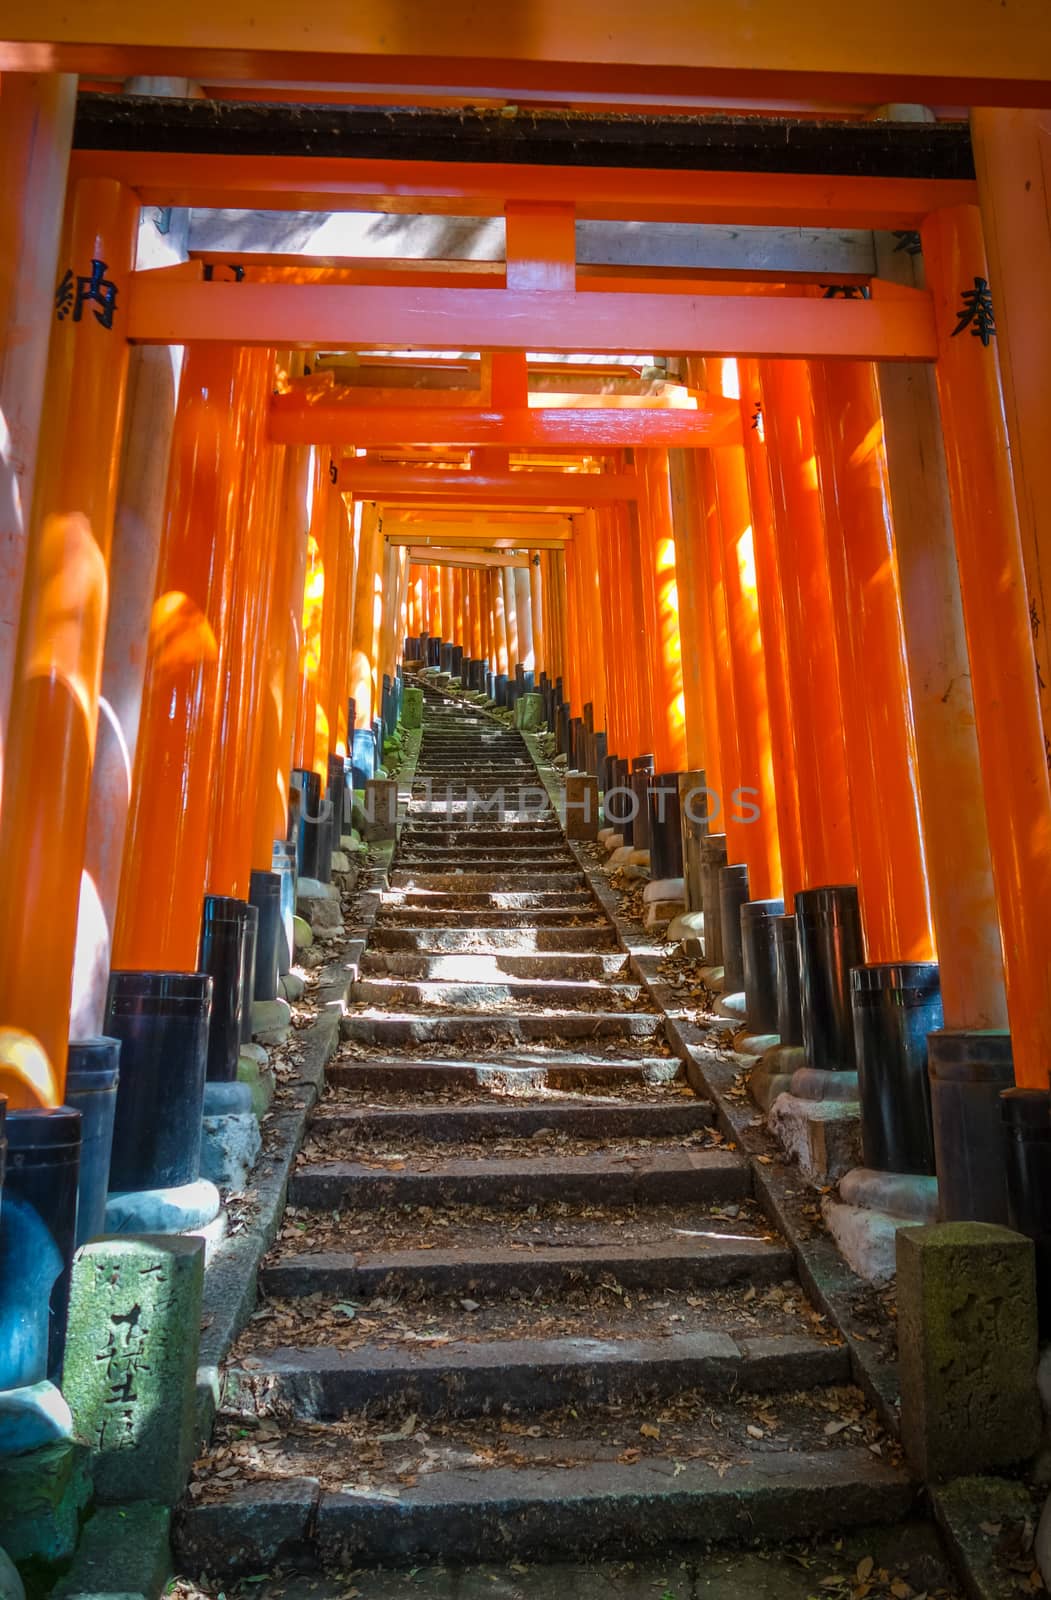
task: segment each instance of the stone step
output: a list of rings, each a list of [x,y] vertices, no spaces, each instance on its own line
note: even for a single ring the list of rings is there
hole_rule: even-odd
[[[498,871],[446,872],[395,868],[390,877],[391,887],[424,889],[428,888],[442,892],[486,892],[507,890],[507,872],[503,868]],[[534,890],[542,891],[579,889],[587,883],[584,874],[580,870],[568,871],[553,870],[539,874],[523,871],[515,873],[515,886],[520,891]]]
[[[542,873],[544,880],[554,879],[556,884],[565,873],[572,874],[576,882],[580,882],[579,870],[573,857],[568,851],[555,855],[539,855],[534,851],[510,852],[505,856],[489,855],[471,850],[459,852],[399,852],[397,873],[409,873],[421,876],[439,874],[447,881],[457,876],[500,875],[508,885],[513,885],[529,874],[531,883]]]
[[[404,918],[378,921],[370,935],[369,951],[442,952],[460,952],[490,955],[504,953],[541,954],[546,953],[611,951],[617,948],[615,929],[607,922],[596,919],[583,926],[573,925],[575,918],[560,927],[544,919],[523,917],[511,925],[502,916],[480,926],[475,919],[464,919],[463,925],[443,926],[421,926],[417,918],[411,924]]]
[[[571,852],[555,834],[544,841],[510,840],[484,844],[475,842],[467,833],[464,838],[456,845],[439,844],[433,845],[418,839],[401,841],[398,854],[400,865],[409,860],[430,861],[449,861],[451,865],[464,861],[480,862],[493,861],[502,865],[517,862],[557,863],[563,868],[577,866]]]
[[[369,1562],[408,1566],[432,1555],[448,1562],[551,1559],[597,1555],[622,1558],[675,1543],[751,1540],[760,1530],[764,1541],[797,1540],[852,1525],[902,1522],[917,1498],[917,1488],[902,1471],[861,1447],[757,1454],[728,1465],[691,1459],[677,1465],[663,1455],[625,1463],[601,1458],[582,1466],[462,1467],[425,1473],[404,1484],[370,1486],[349,1439],[340,1454],[338,1433],[329,1448],[322,1432],[296,1453],[301,1472],[214,1489],[223,1498],[185,1502],[175,1518],[174,1549],[182,1571],[232,1577],[256,1574],[289,1559],[344,1572]]]
[[[399,890],[383,892],[380,905],[418,906],[432,910],[444,909],[463,910],[474,908],[481,910],[582,908],[596,909],[596,902],[589,889],[578,890],[516,892],[441,893],[429,890]]]
[[[439,818],[421,819],[413,812],[402,829],[401,844],[407,847],[422,843],[433,847],[444,846],[459,848],[466,841],[480,845],[558,844],[564,838],[561,830],[555,823],[545,826],[536,826],[525,823],[508,825],[502,828],[480,828],[464,823],[460,825],[447,825]]]
[[[403,1109],[349,1108],[323,1101],[309,1123],[311,1136],[332,1132],[346,1132],[348,1151],[363,1142],[380,1139],[425,1139],[440,1144],[534,1137],[538,1134],[605,1140],[639,1137],[643,1140],[669,1138],[713,1126],[714,1112],[710,1102],[695,1098],[677,1097],[642,1101],[583,1101],[577,1104],[461,1102],[454,1105]]]
[[[484,981],[506,977],[575,981],[631,979],[628,957],[622,953],[545,955],[517,953],[482,954],[458,953],[424,955],[368,950],[359,962],[359,972],[369,976],[388,975],[414,980]]]
[[[262,1285],[267,1296],[288,1298],[321,1294],[354,1300],[421,1292],[435,1297],[470,1296],[487,1299],[514,1294],[522,1297],[575,1291],[613,1282],[623,1290],[712,1291],[735,1287],[760,1290],[785,1282],[793,1272],[792,1254],[781,1244],[762,1238],[720,1234],[692,1211],[683,1214],[683,1233],[655,1242],[636,1243],[622,1235],[629,1230],[606,1227],[609,1243],[515,1246],[506,1240],[422,1249],[390,1249],[353,1252],[330,1250],[305,1255],[291,1251],[271,1257],[262,1270]]]
[[[381,1412],[396,1408],[423,1416],[470,1417],[489,1413],[524,1414],[567,1406],[657,1402],[686,1389],[721,1397],[735,1390],[766,1394],[850,1382],[850,1365],[847,1347],[824,1344],[816,1338],[793,1334],[734,1339],[727,1333],[698,1328],[660,1338],[489,1339],[463,1344],[418,1345],[412,1349],[365,1344],[349,1350],[299,1346],[260,1350],[225,1369],[224,1411],[245,1416],[292,1415],[302,1419],[330,1421],[366,1407]]]
[[[664,1040],[664,1018],[658,1013],[560,1011],[529,1014],[501,1013],[484,1026],[494,1050],[531,1041],[561,1042],[593,1039],[630,1040],[651,1045]],[[339,1026],[344,1040],[388,1046],[431,1043],[465,1043],[469,1048],[476,1043],[483,1025],[477,1015],[457,1014],[440,1017],[414,1014],[375,1017],[345,1015]]]
[[[632,1205],[731,1202],[747,1198],[751,1191],[750,1169],[735,1152],[723,1150],[667,1150],[627,1159],[601,1154],[525,1159],[450,1159],[422,1172],[409,1165],[397,1170],[382,1170],[349,1161],[297,1166],[290,1183],[290,1203],[304,1208],[324,1209],[371,1205],[447,1206],[454,1205],[519,1206],[553,1200],[568,1204]]]
[[[646,1057],[607,1059],[576,1057],[561,1053],[556,1057],[533,1058],[497,1051],[477,1060],[463,1058],[436,1060],[375,1057],[335,1061],[327,1070],[327,1080],[336,1090],[375,1091],[404,1088],[419,1093],[459,1088],[488,1089],[501,1093],[552,1090],[572,1090],[600,1085],[611,1087],[671,1082],[681,1074],[681,1063],[673,1057]]]
[[[437,798],[432,802],[418,796],[412,798],[406,815],[408,820],[438,822],[444,825],[471,827],[481,822],[488,826],[502,826],[536,822],[554,814],[548,801],[542,805],[533,798],[536,792],[531,789],[527,801],[521,804],[508,802],[501,808],[485,808],[477,802],[468,802],[465,797]]]
[[[613,1011],[621,1005],[626,1009],[635,1007],[645,992],[638,984],[614,984],[601,980],[580,981],[548,979],[513,978],[465,981],[433,980],[410,981],[392,977],[361,979],[351,986],[350,1003],[399,1011],[411,1008],[426,1007],[492,1012],[495,1007],[522,1005],[555,1010],[567,1008]]]
[[[416,901],[411,903],[389,900],[381,904],[377,919],[377,927],[394,925],[471,930],[533,928],[539,930],[591,926],[594,930],[608,929],[612,937],[613,931],[597,904],[544,905],[531,908],[458,909],[439,905],[432,910],[426,902]]]

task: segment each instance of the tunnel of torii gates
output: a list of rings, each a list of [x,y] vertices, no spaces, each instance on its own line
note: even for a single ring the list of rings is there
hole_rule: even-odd
[[[208,87],[209,49],[169,58],[205,81],[134,78],[169,57],[140,41],[67,42],[56,20],[50,54],[30,51],[52,8],[12,6],[26,39],[0,45],[0,450],[2,806],[0,813],[0,1086],[11,1110],[63,1103],[68,1041],[103,1034],[121,997],[150,995],[149,975],[197,973],[204,896],[257,904],[311,802],[374,779],[395,726],[405,651],[505,700],[532,687],[571,762],[613,789],[635,768],[693,777],[730,867],[747,868],[746,898],[796,908],[796,968],[805,1002],[819,980],[802,929],[825,917],[825,953],[861,908],[856,963],[905,998],[938,971],[942,1078],[980,1113],[945,1112],[979,1146],[998,1139],[997,1092],[1012,1082],[1047,1102],[1051,1045],[1048,573],[1051,557],[1049,112],[856,110],[855,99],[1049,105],[1046,23],[1035,22],[988,80],[982,43],[942,81],[929,61],[845,77],[846,108],[805,100],[710,120],[671,93],[634,119],[596,68],[600,107],[574,128],[571,113],[448,109],[458,90],[402,113],[323,89],[325,137],[308,139],[310,108],[260,89]],[[320,214],[347,224],[381,214],[369,253],[314,254],[297,244]],[[441,225],[461,218],[503,236],[489,256],[442,245]],[[961,20],[947,10],[938,44],[956,50]],[[947,1138],[944,1162],[974,1157]],[[408,249],[427,223],[439,242]]]

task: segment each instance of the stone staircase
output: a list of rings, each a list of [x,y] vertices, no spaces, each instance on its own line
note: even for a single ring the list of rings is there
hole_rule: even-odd
[[[520,734],[430,693],[411,803],[322,1101],[293,1179],[282,1234],[262,1273],[260,1306],[228,1363],[221,1420],[178,1517],[176,1540],[183,1571],[221,1576],[414,1564],[627,1557],[684,1543],[792,1538],[905,1517],[915,1490],[850,1377],[846,1347],[807,1303],[787,1248],[753,1201],[749,1165],[719,1137],[710,1105],[696,1097],[549,807],[539,808],[535,770]],[[505,811],[471,808],[504,789]]]

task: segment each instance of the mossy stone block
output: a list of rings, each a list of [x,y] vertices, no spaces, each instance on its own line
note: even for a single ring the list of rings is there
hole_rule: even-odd
[[[255,1061],[244,1055],[242,1046],[242,1053],[239,1058],[237,1073],[238,1081],[248,1086],[252,1097],[252,1108],[257,1118],[261,1121],[269,1108],[275,1094],[275,1079],[273,1071],[268,1066],[262,1067]]]
[[[897,1286],[902,1440],[912,1466],[928,1481],[991,1471],[1028,1458],[1038,1448],[1043,1416],[1037,1386],[1037,1322],[1033,1244],[1028,1239],[1002,1226],[973,1222],[956,1222],[904,1229],[897,1234]]]
[[[200,1331],[205,1241],[194,1237],[144,1235],[137,1237],[104,1237],[81,1248],[74,1267],[63,1387],[79,1434],[92,1449],[96,1497],[103,1504],[147,1500],[173,1504],[182,1490],[193,1457],[195,1382]]]
[[[514,708],[514,726],[521,731],[534,731],[540,728],[544,720],[542,695],[527,692],[516,700]]]
[[[21,1565],[38,1562],[47,1565],[67,1561],[76,1548],[81,1514],[90,1500],[92,1488],[89,1451],[83,1443],[66,1441],[16,1456],[0,1458],[0,1544],[12,1560]]]
[[[408,687],[404,692],[401,714],[401,722],[405,729],[417,729],[422,726],[423,712],[423,690],[415,687]]]
[[[117,1600],[156,1600],[165,1590],[172,1568],[169,1534],[171,1512],[168,1506],[146,1501],[124,1507],[110,1506],[100,1507],[85,1525],[73,1564],[51,1594],[50,1600]]]

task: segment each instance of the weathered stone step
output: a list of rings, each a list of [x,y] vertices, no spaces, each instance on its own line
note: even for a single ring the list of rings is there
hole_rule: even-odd
[[[436,796],[433,802],[415,795],[411,801],[408,816],[413,821],[419,820],[439,822],[446,825],[471,827],[480,823],[490,826],[534,823],[554,814],[545,796],[543,803],[536,797],[539,792],[531,788],[527,800],[520,804],[509,795],[508,802],[501,808],[487,808],[476,802],[469,802],[464,798]]]
[[[461,1102],[453,1105],[402,1109],[351,1109],[326,1101],[315,1111],[310,1124],[311,1135],[345,1131],[349,1153],[357,1142],[380,1139],[424,1139],[439,1144],[533,1137],[540,1133],[593,1139],[597,1141],[628,1138],[662,1139],[713,1126],[714,1112],[710,1102],[694,1098],[677,1097],[666,1100],[611,1102],[607,1099],[573,1104]]]
[[[574,919],[562,926],[553,925],[545,919],[522,917],[509,926],[504,915],[480,925],[475,918],[459,926],[455,917],[452,926],[421,926],[417,917],[410,926],[404,917],[378,922],[369,939],[369,951],[456,952],[490,954],[513,952],[527,954],[613,950],[617,948],[616,932],[607,921],[596,919],[583,926],[573,925]]]
[[[366,1407],[461,1417],[498,1413],[518,1414],[577,1405],[659,1401],[686,1388],[721,1397],[735,1390],[768,1394],[847,1382],[850,1375],[848,1350],[797,1334],[735,1340],[725,1333],[697,1329],[661,1338],[499,1339],[412,1349],[366,1345],[347,1350],[300,1346],[261,1351],[226,1367],[223,1410],[250,1416],[292,1413],[301,1419],[332,1420]]]
[[[554,834],[542,842],[528,840],[522,842],[514,840],[479,845],[467,835],[458,845],[432,844],[416,841],[402,841],[399,850],[399,864],[404,864],[409,858],[424,862],[449,861],[451,865],[466,861],[476,862],[493,861],[502,865],[519,861],[558,862],[563,868],[576,866],[572,854]]]
[[[405,904],[391,901],[381,905],[377,919],[377,927],[391,924],[466,930],[533,928],[538,930],[590,926],[597,930],[608,929],[612,939],[613,931],[596,902],[579,906],[545,906],[522,909],[507,908],[458,910],[439,906],[432,910],[423,902]]]
[[[299,1165],[290,1184],[290,1204],[325,1210],[350,1205],[390,1204],[443,1206],[468,1204],[494,1206],[513,1206],[555,1199],[565,1203],[615,1205],[731,1202],[747,1198],[751,1189],[750,1169],[735,1152],[720,1150],[683,1151],[669,1150],[655,1154],[648,1151],[631,1160],[599,1154],[538,1159],[453,1159],[427,1170],[380,1170],[352,1162],[335,1162],[317,1166]]]
[[[633,1059],[602,1059],[567,1056],[531,1058],[495,1050],[483,1059],[407,1060],[403,1057],[336,1060],[327,1070],[327,1081],[336,1089],[374,1090],[411,1088],[420,1093],[460,1087],[489,1088],[503,1092],[550,1089],[571,1090],[596,1085],[611,1086],[670,1082],[682,1073],[681,1063],[673,1057],[647,1057],[641,1054]]]
[[[596,908],[596,902],[589,889],[582,888],[577,890],[514,892],[441,893],[429,890],[396,890],[384,892],[381,898],[381,905],[417,906],[433,910],[442,909],[465,910],[476,907],[480,910],[509,909],[521,910],[568,907]]]
[[[664,1039],[664,1018],[655,1013],[554,1011],[546,1014],[499,1013],[484,1025],[494,1049],[503,1049],[517,1042],[601,1039],[630,1040],[653,1043]],[[483,1025],[477,1015],[430,1016],[406,1014],[382,1017],[344,1016],[340,1025],[342,1038],[356,1042],[392,1046],[411,1044],[465,1042],[469,1047],[477,1040]]]
[[[400,872],[422,877],[439,874],[448,882],[457,876],[500,876],[509,886],[527,879],[539,887],[538,878],[559,880],[567,872],[579,883],[578,871],[573,857],[567,850],[557,854],[538,854],[534,851],[508,853],[505,857],[468,850],[461,852],[399,852],[395,879]]]
[[[392,887],[431,889],[442,892],[486,892],[507,890],[507,870],[447,872],[395,868],[390,879]],[[542,891],[578,889],[584,886],[586,882],[583,872],[554,870],[541,873],[515,872],[515,886],[520,891],[535,890]]]
[[[475,954],[457,953],[424,955],[370,950],[361,959],[358,970],[368,976],[387,975],[416,980],[482,981],[510,977],[574,981],[631,979],[628,957],[622,953],[545,955],[514,953]]]
[[[454,1008],[490,1012],[494,1007],[518,1004],[549,1009],[575,1008],[615,1010],[619,1001],[626,1008],[636,1006],[644,992],[639,984],[614,984],[601,980],[580,981],[548,979],[513,978],[465,981],[431,980],[410,981],[393,978],[370,978],[357,981],[351,987],[350,1002],[397,1011],[417,1007]]]
[[[781,1283],[793,1273],[793,1259],[785,1246],[764,1239],[721,1235],[712,1229],[695,1238],[688,1233],[659,1242],[633,1243],[623,1228],[613,1243],[515,1246],[504,1243],[441,1248],[279,1255],[262,1268],[262,1288],[270,1296],[286,1298],[318,1294],[357,1299],[421,1290],[436,1296],[470,1295],[490,1298],[513,1293],[528,1297],[585,1288],[612,1281],[627,1290],[716,1290],[738,1285],[761,1289]],[[691,1212],[684,1218],[698,1233],[697,1219]]]
[[[448,825],[439,818],[420,819],[416,813],[411,813],[401,835],[403,845],[410,846],[420,843],[435,847],[447,845],[457,849],[467,842],[480,845],[495,844],[548,844],[560,842],[563,837],[561,829],[553,822],[547,826],[525,823],[509,824],[501,828],[494,827],[480,828],[468,824]]]
[[[395,1488],[356,1486],[360,1473],[350,1447],[343,1467],[353,1491],[323,1489],[304,1454],[304,1475],[237,1485],[222,1501],[185,1503],[175,1518],[174,1548],[184,1571],[232,1576],[253,1574],[296,1556],[341,1571],[367,1563],[406,1564],[431,1555],[455,1562],[517,1558],[537,1561],[572,1555],[626,1556],[675,1543],[750,1540],[760,1531],[764,1540],[798,1539],[853,1525],[901,1522],[916,1499],[917,1490],[903,1472],[860,1448],[759,1455],[729,1468],[689,1459],[679,1473],[665,1456],[623,1464],[601,1461],[565,1469],[549,1466],[437,1471]],[[316,1440],[321,1473],[331,1473],[334,1455]]]

